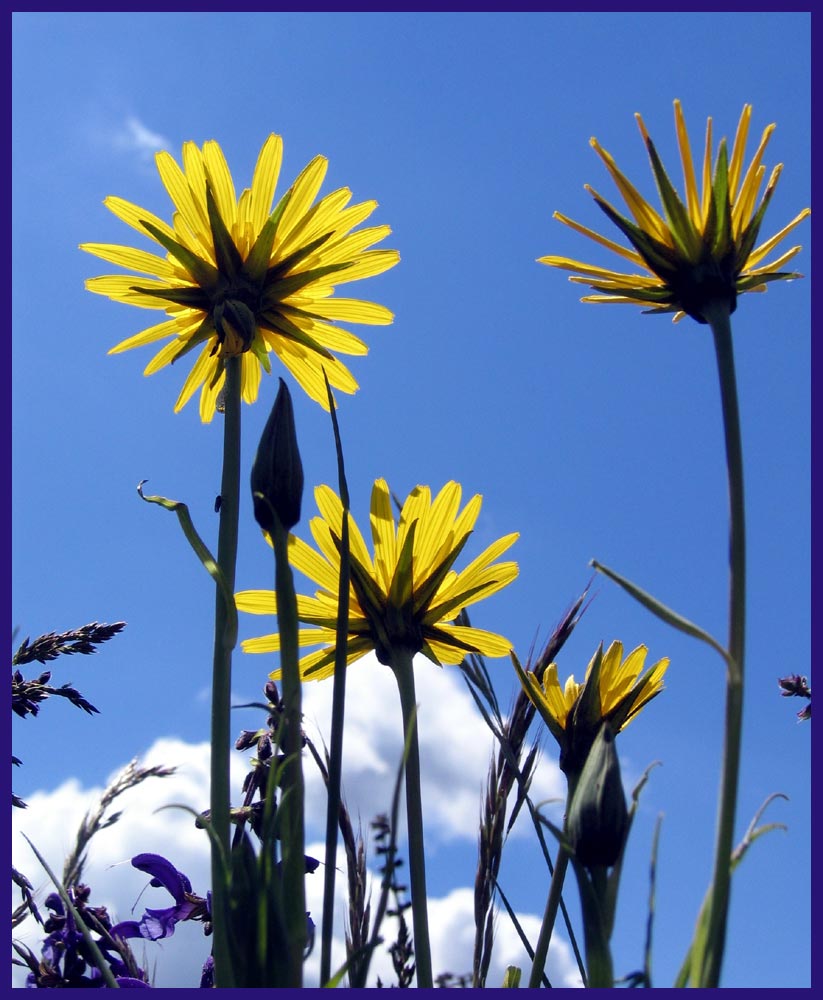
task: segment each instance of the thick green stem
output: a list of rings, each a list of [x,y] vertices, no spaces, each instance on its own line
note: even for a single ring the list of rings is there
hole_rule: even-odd
[[[281,746],[285,757],[283,793],[280,808],[283,819],[280,830],[283,859],[283,896],[286,908],[286,928],[288,947],[288,987],[302,987],[304,953],[307,935],[305,896],[304,784],[302,766],[302,692],[298,660],[298,618],[292,572],[288,560],[288,533],[276,516],[273,538],[276,568],[276,586],[284,710],[284,734]]]
[[[234,974],[231,966],[226,919],[228,915],[227,868],[230,852],[230,718],[231,662],[234,640],[229,631],[229,610],[219,587],[216,596],[212,691],[210,816],[217,843],[212,846],[212,875],[215,981],[217,987],[226,988],[234,986]],[[234,592],[238,538],[241,408],[240,357],[226,360],[223,462],[217,561],[230,592]]]
[[[550,942],[562,893],[564,882],[569,860],[568,852],[561,846],[558,851],[538,940],[536,945],[529,984],[529,988],[537,988],[541,986]]]
[[[401,647],[393,647],[391,652],[392,666],[397,682],[400,696],[404,727],[404,737],[409,747],[405,770],[410,881],[417,983],[418,988],[433,988],[431,956],[427,910],[427,900],[419,750],[416,717],[416,700],[413,669],[413,650]]]
[[[731,866],[740,764],[743,704],[745,618],[745,529],[742,446],[731,328],[728,306],[722,303],[705,313],[713,334],[719,375],[727,461],[730,520],[729,565],[729,625],[727,685],[724,745],[715,857],[712,885],[710,889],[710,911],[708,941],[699,986],[705,988],[718,988],[726,937],[731,883]]]

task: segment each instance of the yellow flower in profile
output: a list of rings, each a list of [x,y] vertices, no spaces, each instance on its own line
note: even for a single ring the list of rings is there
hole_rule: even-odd
[[[348,651],[349,664],[373,649],[381,663],[391,664],[392,650],[401,649],[410,654],[421,652],[437,664],[459,664],[468,652],[501,657],[511,652],[511,643],[498,634],[453,623],[460,610],[499,591],[519,574],[516,562],[494,562],[519,536],[515,532],[496,541],[459,573],[452,568],[472,532],[481,508],[482,497],[476,494],[460,511],[461,485],[449,481],[433,499],[429,487],[416,486],[404,503],[396,524],[388,485],[381,478],[374,483],[371,499],[370,523],[374,549],[373,559],[361,533],[350,516],[350,593]],[[299,630],[300,646],[323,646],[300,660],[301,675],[306,681],[331,676],[334,666],[343,511],[339,497],[326,485],[314,490],[320,516],[312,519],[310,529],[319,552],[292,534],[289,538],[289,560],[292,566],[320,585],[314,597],[297,595],[298,618],[311,628]],[[278,609],[273,591],[248,590],[236,594],[237,609],[254,614],[275,615]],[[245,640],[241,645],[246,653],[266,653],[279,650],[279,634]]]
[[[560,767],[566,771],[582,765],[602,723],[606,720],[615,734],[627,726],[639,713],[643,707],[663,689],[663,678],[669,664],[669,658],[660,659],[642,674],[648,650],[645,645],[639,645],[623,659],[623,644],[614,640],[604,654],[599,648],[588,665],[583,683],[577,683],[572,675],[560,686],[556,664],[550,664],[543,674],[542,685],[533,672],[523,671],[515,656],[513,661],[524,690],[561,748]]]
[[[559,256],[539,257],[539,263],[575,272],[569,281],[585,284],[601,294],[584,296],[581,302],[615,302],[649,306],[648,313],[675,312],[675,322],[687,314],[705,324],[704,310],[713,302],[723,301],[732,313],[739,293],[765,291],[767,282],[803,277],[781,269],[802,249],[796,245],[765,264],[773,249],[811,212],[807,207],[773,237],[756,246],[762,222],[782,169],[782,163],[773,169],[759,205],[756,201],[767,170],[761,161],[775,124],[767,126],[749,167],[743,168],[752,108],[744,105],[729,160],[725,140],[721,140],[712,173],[712,118],[708,118],[700,190],[680,101],[674,101],[675,122],[684,178],[685,202],[681,200],[666,173],[640,115],[635,116],[648,151],[663,210],[662,216],[644,199],[594,137],[590,141],[612,177],[634,220],[624,217],[590,186],[585,186],[598,205],[627,238],[634,249],[625,248],[555,211],[555,218],[641,269],[641,273],[625,273]]]
[[[272,212],[272,203],[282,161],[282,137],[271,134],[260,151],[250,188],[236,198],[233,180],[220,146],[215,141],[183,143],[182,169],[165,150],[155,155],[159,174],[175,206],[171,226],[142,208],[114,196],[103,202],[120,219],[164,248],[165,257],[122,245],[83,243],[81,249],[140,274],[95,277],[85,283],[90,291],[139,307],[165,310],[169,318],[119,343],[109,354],[167,340],[143,372],[150,375],[194,350],[199,351],[176,402],[177,413],[200,388],[200,417],[206,423],[212,419],[225,378],[224,360],[240,355],[243,400],[251,404],[257,397],[262,369],[271,373],[269,353],[274,352],[309,396],[328,408],[324,369],[331,386],[352,394],[358,386],[350,371],[332,352],[364,356],[368,346],[352,333],[335,325],[337,321],[379,325],[392,323],[393,315],[386,307],[356,299],[332,297],[335,286],[382,273],[400,260],[397,251],[368,249],[391,233],[387,225],[356,229],[376,208],[375,200],[349,206],[351,190],[342,187],[314,203],[327,170],[327,158],[318,155],[306,166]]]

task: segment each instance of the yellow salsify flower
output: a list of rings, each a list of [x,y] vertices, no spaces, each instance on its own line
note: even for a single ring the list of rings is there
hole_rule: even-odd
[[[669,658],[661,658],[643,673],[648,649],[640,644],[623,659],[623,644],[615,639],[604,653],[599,648],[590,662],[583,683],[577,683],[572,674],[561,688],[557,666],[554,662],[546,668],[541,683],[534,673],[523,671],[515,656],[513,661],[524,690],[561,748],[560,767],[567,772],[582,765],[601,724],[606,720],[615,734],[627,726],[639,713],[643,707],[663,689],[663,678],[669,664]]]
[[[461,486],[449,481],[433,499],[429,487],[419,485],[407,496],[396,524],[387,482],[379,478],[372,489],[370,519],[374,550],[373,559],[356,524],[350,516],[350,600],[347,660],[348,664],[374,649],[380,662],[391,665],[393,648],[413,654],[420,651],[437,664],[459,664],[468,652],[501,657],[510,653],[512,644],[500,635],[472,627],[452,624],[460,610],[499,591],[519,574],[516,562],[494,562],[519,537],[516,532],[497,540],[460,572],[451,569],[472,533],[483,499],[477,494],[460,510]],[[330,676],[334,669],[343,510],[339,497],[326,485],[314,490],[320,516],[312,519],[309,526],[319,552],[292,534],[289,538],[289,560],[292,566],[320,585],[314,597],[297,595],[297,617],[310,628],[299,630],[299,645],[324,647],[301,658],[301,675],[306,681]],[[236,593],[237,609],[254,614],[273,615],[278,611],[273,591],[251,590]],[[279,650],[279,634],[244,640],[242,647],[246,653],[266,653]]]
[[[173,338],[150,361],[143,374],[150,375],[195,349],[199,351],[174,407],[177,413],[200,387],[200,419],[211,422],[225,378],[224,360],[235,355],[241,357],[242,399],[251,404],[257,397],[262,369],[271,373],[269,353],[274,352],[310,397],[329,408],[323,371],[332,386],[350,394],[358,389],[354,377],[332,352],[364,356],[368,346],[351,332],[335,325],[337,321],[379,325],[392,323],[393,314],[381,305],[356,299],[332,297],[335,286],[382,273],[400,260],[395,250],[368,249],[391,233],[387,225],[356,229],[376,208],[375,200],[349,206],[351,190],[341,187],[314,204],[327,170],[328,159],[318,155],[303,170],[275,208],[271,208],[282,160],[282,137],[271,134],[260,151],[250,187],[237,198],[229,168],[217,141],[183,143],[182,169],[165,150],[155,155],[159,174],[175,206],[171,226],[148,211],[117,197],[107,197],[103,203],[119,218],[167,251],[164,257],[126,246],[85,242],[80,249],[141,274],[96,277],[85,282],[88,290],[135,306],[165,310],[169,318],[117,344],[109,354]]]
[[[721,140],[712,173],[712,118],[708,118],[700,190],[680,101],[674,101],[675,121],[684,179],[685,205],[669,180],[639,113],[635,116],[648,151],[663,210],[662,216],[644,199],[594,137],[589,142],[605,164],[635,221],[621,215],[589,185],[584,185],[599,206],[628,239],[634,249],[625,248],[556,211],[553,217],[638,267],[644,273],[625,273],[559,256],[541,257],[537,262],[575,272],[570,281],[585,284],[601,294],[582,297],[582,302],[635,304],[648,307],[647,313],[675,312],[674,322],[687,314],[705,324],[704,310],[713,302],[725,302],[732,313],[739,293],[766,291],[767,282],[803,277],[781,269],[803,248],[797,245],[765,264],[773,249],[811,213],[807,207],[773,237],[756,246],[761,225],[783,167],[780,163],[772,171],[759,205],[756,200],[767,171],[761,160],[775,125],[768,126],[748,167],[744,170],[744,160],[752,107],[744,105],[729,160],[725,139]]]

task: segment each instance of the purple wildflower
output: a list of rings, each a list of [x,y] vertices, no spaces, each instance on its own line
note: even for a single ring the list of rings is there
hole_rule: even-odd
[[[158,940],[172,935],[177,922],[187,920],[206,920],[210,916],[207,899],[194,895],[189,877],[176,869],[164,856],[148,853],[143,853],[132,858],[132,866],[151,875],[151,886],[166,888],[175,900],[174,905],[163,909],[147,909],[139,921],[130,920],[119,923],[112,928],[112,935],[121,938],[141,937],[150,940]]]

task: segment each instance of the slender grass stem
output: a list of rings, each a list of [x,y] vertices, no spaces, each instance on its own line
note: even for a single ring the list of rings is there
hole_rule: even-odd
[[[275,529],[273,533],[278,622],[281,646],[281,663],[284,710],[284,737],[281,745],[286,758],[284,766],[284,789],[280,807],[284,820],[280,828],[283,862],[283,896],[286,907],[286,930],[288,945],[288,986],[302,988],[304,954],[307,935],[305,893],[304,783],[302,767],[302,692],[298,661],[298,617],[292,572],[288,560],[288,532],[275,515]]]
[[[418,988],[433,988],[431,956],[427,910],[427,899],[421,791],[419,749],[416,719],[416,700],[413,669],[413,654],[411,650],[403,647],[393,647],[391,653],[391,665],[397,681],[400,696],[404,727],[404,736],[409,748],[406,764],[406,794],[409,847],[409,861],[415,957]]]
[[[551,881],[545,909],[538,940],[536,945],[528,988],[537,988],[541,986],[550,942],[562,893],[563,886],[569,862],[569,856],[564,847],[560,846],[558,852]]]
[[[212,846],[212,880],[214,933],[215,986],[225,988],[234,986],[226,922],[228,907],[227,865],[230,852],[230,711],[232,640],[229,635],[229,610],[218,586],[215,607],[214,651],[212,686],[210,816],[216,839]],[[230,592],[234,592],[238,536],[239,506],[241,405],[240,357],[226,359],[223,461],[217,561]]]
[[[745,620],[745,530],[742,444],[729,308],[726,303],[719,303],[705,313],[713,334],[720,386],[727,462],[729,502],[729,626],[727,684],[723,757],[713,877],[710,893],[710,909],[708,939],[699,983],[694,984],[704,988],[718,988],[725,945],[731,886],[731,866],[741,753],[743,702]]]

